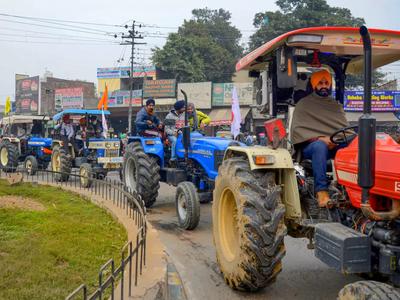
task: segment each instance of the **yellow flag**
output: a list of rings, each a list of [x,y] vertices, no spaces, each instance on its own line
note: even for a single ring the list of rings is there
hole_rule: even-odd
[[[5,115],[7,115],[7,113],[11,111],[11,105],[9,97],[8,97],[6,101],[5,111]]]

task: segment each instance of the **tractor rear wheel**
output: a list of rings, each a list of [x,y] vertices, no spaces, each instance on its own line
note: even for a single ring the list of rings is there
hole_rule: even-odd
[[[278,274],[283,270],[281,261],[285,254],[284,238],[287,232],[283,217],[286,208],[281,202],[281,188],[275,184],[275,174],[269,170],[251,170],[248,160],[244,158],[236,157],[224,161],[217,176],[213,199],[213,225],[214,243],[216,248],[217,260],[224,277],[225,282],[235,289],[246,291],[257,291],[275,282]]]
[[[71,158],[67,156],[66,150],[58,145],[56,145],[52,151],[51,162],[52,171],[59,172],[61,173],[53,173],[53,178],[57,181],[63,182],[64,181],[68,181],[69,177],[69,173],[71,172]]]
[[[134,142],[128,145],[125,151],[123,163],[123,177],[125,185],[133,190],[135,190],[141,195],[146,207],[151,207],[156,201],[158,194],[158,190],[160,187],[159,182],[161,178],[159,173],[160,171],[160,167],[158,161],[158,157],[146,154],[143,150],[142,143]]]
[[[387,284],[374,281],[360,281],[346,285],[339,293],[339,297],[338,300],[357,300],[361,299],[368,300],[396,300],[400,299],[400,293],[396,291],[393,287]]]
[[[18,165],[18,161],[19,153],[18,147],[14,144],[7,141],[0,143],[0,164],[2,169],[6,172],[16,172],[16,169]]]
[[[38,169],[38,164],[36,158],[33,156],[27,156],[25,159],[24,163],[24,167],[27,173],[27,175],[31,175],[32,176],[36,174]]]

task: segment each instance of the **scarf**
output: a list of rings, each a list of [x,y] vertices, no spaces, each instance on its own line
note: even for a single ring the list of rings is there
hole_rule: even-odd
[[[314,92],[300,101],[299,101],[293,114],[293,118],[291,128],[291,141],[294,145],[305,142],[314,138],[322,136],[330,136],[335,131],[344,127],[349,126],[346,116],[343,110],[343,106],[331,96],[325,97],[319,96]],[[345,132],[347,136],[355,133],[351,129]],[[343,138],[343,134],[338,134],[337,138]]]
[[[192,107],[193,109],[193,114],[188,114],[188,119],[194,118],[193,119],[193,130],[198,130],[198,124],[199,126],[198,122],[197,115],[194,103],[193,102],[189,102],[188,105],[188,107]]]

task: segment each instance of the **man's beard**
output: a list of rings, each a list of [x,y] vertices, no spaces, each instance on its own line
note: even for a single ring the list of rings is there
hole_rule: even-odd
[[[327,97],[331,95],[332,91],[330,87],[329,89],[324,88],[319,89],[321,90],[315,89],[316,94],[323,97]]]

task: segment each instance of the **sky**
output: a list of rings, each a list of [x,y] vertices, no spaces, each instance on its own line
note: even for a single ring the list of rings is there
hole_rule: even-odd
[[[15,90],[15,74],[27,74],[31,76],[43,75],[46,70],[52,72],[54,77],[66,79],[81,79],[97,83],[96,71],[98,67],[129,66],[130,46],[119,45],[122,33],[127,31],[121,25],[132,24],[132,20],[145,26],[139,30],[148,36],[137,42],[144,42],[148,44],[137,46],[136,63],[146,63],[151,54],[151,48],[164,45],[168,33],[176,31],[185,19],[190,19],[192,9],[197,8],[225,9],[232,13],[232,22],[238,29],[243,30],[243,42],[247,42],[254,29],[252,24],[255,13],[278,10],[274,0],[265,0],[246,6],[247,2],[226,0],[200,1],[174,0],[167,1],[155,0],[150,1],[104,0],[73,0],[65,1],[43,0],[38,1],[24,0],[4,1],[1,6],[0,19],[0,104],[4,104],[8,96],[13,102]],[[354,16],[364,18],[368,27],[400,31],[400,19],[398,15],[400,8],[400,0],[327,0],[329,5],[349,8]],[[383,71],[390,72],[389,79],[400,78],[400,64],[388,66]],[[41,23],[30,19],[6,16],[3,14],[42,19],[48,19]],[[100,25],[92,25],[59,21],[95,23]],[[119,38],[113,38],[114,33]],[[66,27],[60,24],[71,25]]]

